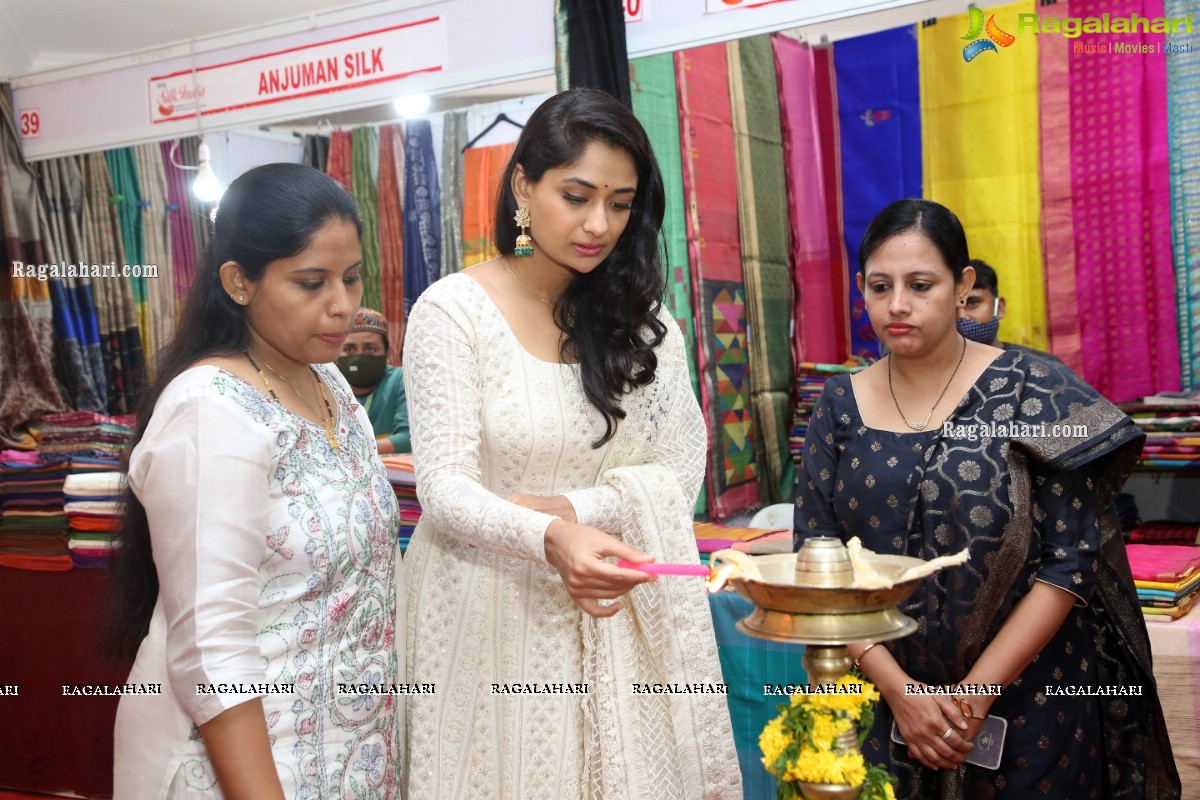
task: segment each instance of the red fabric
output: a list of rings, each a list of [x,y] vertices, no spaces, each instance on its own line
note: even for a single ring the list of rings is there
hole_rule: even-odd
[[[843,363],[850,358],[850,316],[849,267],[843,232],[842,212],[843,208],[839,122],[833,47],[815,49],[814,58],[816,115],[823,181],[832,273],[834,277],[833,294],[839,299],[833,310],[836,322],[837,357],[829,363]]]
[[[402,350],[405,326],[403,267],[403,230],[404,226],[401,202],[403,194],[401,183],[403,174],[403,124],[381,126],[379,134],[378,222],[380,245],[382,312],[388,321],[388,336],[389,344],[388,363],[398,365],[402,363]]]
[[[112,793],[113,735],[117,696],[63,697],[63,685],[90,684],[120,685],[126,681],[133,663],[106,661],[101,657],[98,636],[106,624],[107,574],[83,570],[64,573],[38,573],[0,568],[0,641],[4,641],[4,684],[19,686],[19,695],[0,698],[0,780],[10,788],[23,791],[70,793],[86,797],[110,797]]]

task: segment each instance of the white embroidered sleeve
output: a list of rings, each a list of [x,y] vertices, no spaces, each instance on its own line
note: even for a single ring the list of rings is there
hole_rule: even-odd
[[[265,684],[264,658],[257,642],[262,585],[259,568],[264,557],[267,526],[265,508],[270,467],[269,442],[244,411],[218,393],[201,386],[190,386],[160,398],[152,426],[132,454],[129,479],[146,512],[167,626],[166,649],[170,689],[194,722],[200,726],[229,708],[259,695],[200,694],[197,684]]]
[[[441,531],[502,555],[545,562],[544,534],[555,517],[514,505],[482,486],[480,464],[482,391],[476,352],[476,333],[471,320],[461,310],[448,308],[436,292],[429,292],[414,306],[407,324],[404,373],[418,494],[423,511]]]

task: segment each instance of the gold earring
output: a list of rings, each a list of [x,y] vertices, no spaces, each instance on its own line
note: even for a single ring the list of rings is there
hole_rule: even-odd
[[[514,220],[521,231],[520,235],[516,239],[514,252],[514,256],[532,256],[534,252],[533,250],[531,237],[527,234],[527,230],[530,225],[530,216],[527,208],[518,208],[514,216]]]

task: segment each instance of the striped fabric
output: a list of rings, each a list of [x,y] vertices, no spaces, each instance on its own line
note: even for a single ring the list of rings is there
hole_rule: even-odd
[[[388,363],[401,365],[404,330],[405,326],[403,254],[404,223],[402,209],[404,160],[403,126],[398,123],[379,127],[379,176],[377,184],[377,198],[380,253],[380,279],[381,311],[387,320],[389,346]]]
[[[1200,57],[1200,28],[1194,27],[1192,33],[1176,32],[1170,37],[1176,44],[1189,46],[1192,54],[1166,56],[1168,96],[1172,230],[1182,381],[1184,388],[1200,387],[1200,233],[1195,230],[1194,221],[1200,219]],[[1195,10],[1195,4],[1189,0],[1166,0],[1164,14],[1175,19]]]
[[[788,452],[793,382],[791,340],[792,281],[788,232],[788,210],[777,80],[770,36],[761,35],[727,43],[730,94],[734,128],[742,263],[750,334],[749,340],[751,400],[755,425],[755,452],[759,468],[758,489],[760,502],[765,505],[791,500],[794,494],[794,470]]]

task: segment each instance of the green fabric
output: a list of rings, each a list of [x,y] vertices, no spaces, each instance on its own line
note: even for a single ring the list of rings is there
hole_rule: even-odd
[[[680,325],[688,352],[689,371],[694,393],[700,399],[695,322],[692,292],[692,279],[688,258],[677,92],[673,54],[668,53],[630,60],[631,93],[633,110],[645,129],[653,147],[662,174],[666,199],[666,206],[663,224],[665,303],[672,316]],[[695,511],[698,516],[707,514],[707,499],[704,492],[700,493]]]
[[[792,300],[788,211],[778,92],[773,51],[769,36],[763,35],[727,44],[739,187],[738,197],[741,247],[749,329],[751,401],[756,434],[754,439],[759,475],[759,499],[764,505],[791,501],[794,491],[794,467],[789,455],[788,437],[790,426],[793,376],[790,331]]]
[[[353,195],[361,215],[363,226],[362,246],[363,262],[361,273],[363,284],[362,306],[378,310],[383,306],[380,284],[380,262],[376,178],[378,167],[378,130],[373,127],[359,127],[352,130],[352,175]],[[373,159],[375,168],[373,173],[372,168]]]
[[[377,438],[385,436],[390,440],[396,453],[412,453],[405,391],[402,368],[388,365],[386,373],[378,386],[368,395],[358,397],[359,402],[367,408],[368,416]]]
[[[133,148],[121,148],[104,152],[104,156],[108,165],[114,192],[114,201],[118,216],[125,258],[130,265],[144,263],[144,241],[140,203],[142,199],[135,155]],[[146,277],[130,278],[136,305],[143,307],[147,301]],[[123,265],[117,264],[117,270],[121,269]]]

